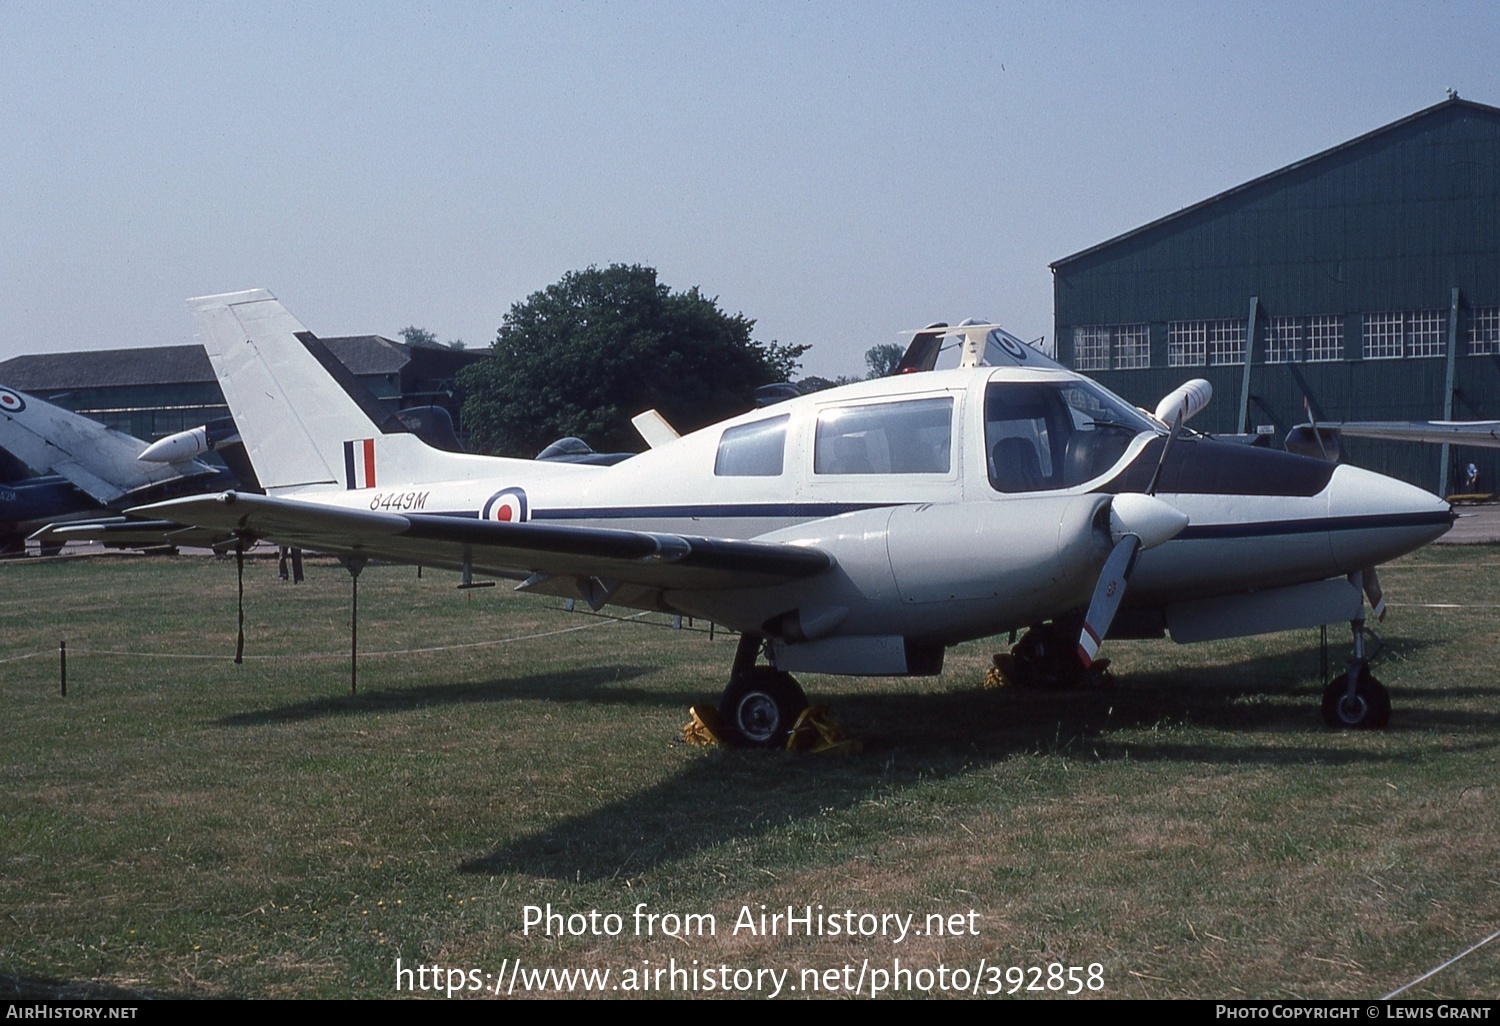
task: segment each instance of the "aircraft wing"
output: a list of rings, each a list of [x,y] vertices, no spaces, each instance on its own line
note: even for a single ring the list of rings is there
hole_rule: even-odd
[[[186,546],[211,548],[234,542],[235,534],[230,531],[199,528],[171,521],[138,519],[122,517],[110,517],[78,521],[50,523],[35,532],[27,538],[44,546],[65,544],[71,542],[97,542],[109,547],[128,548],[154,548],[164,546]]]
[[[1460,445],[1500,449],[1500,421],[1463,421],[1349,422],[1334,424],[1318,424],[1319,428],[1333,428],[1347,436],[1388,440]]]
[[[592,527],[487,521],[466,517],[370,511],[258,495],[228,492],[172,500],[131,510],[131,514],[166,519],[213,530],[242,532],[283,544],[347,555],[475,572],[495,576],[527,579],[527,587],[557,593],[580,592],[586,596],[625,585],[651,589],[713,589],[767,586],[813,576],[829,569],[835,562],[829,554],[815,547]],[[544,587],[550,577],[580,582],[577,588]]]

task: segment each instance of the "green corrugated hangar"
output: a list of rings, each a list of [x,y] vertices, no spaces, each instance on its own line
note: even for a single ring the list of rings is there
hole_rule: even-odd
[[[1199,376],[1213,383],[1214,401],[1190,426],[1216,434],[1258,433],[1279,447],[1290,429],[1313,415],[1318,421],[1500,419],[1500,109],[1451,96],[1444,102],[1051,264],[1058,358],[1146,409],[1182,382]],[[1344,438],[1344,460],[1447,494],[1462,489],[1466,464],[1478,465],[1480,491],[1497,490],[1500,451]]]

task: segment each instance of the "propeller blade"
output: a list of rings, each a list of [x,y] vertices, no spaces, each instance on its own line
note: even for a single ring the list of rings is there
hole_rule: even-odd
[[[1363,569],[1362,576],[1364,592],[1369,601],[1372,612],[1377,622],[1383,621],[1386,611],[1386,607],[1382,590],[1375,567]]]
[[[1078,654],[1085,668],[1091,666],[1124,595],[1126,584],[1142,541],[1132,534],[1125,536],[1115,545],[1105,563],[1090,603],[1079,639]]]
[[[1189,523],[1189,517],[1171,504],[1151,496],[1138,493],[1123,493],[1112,497],[1109,513],[1110,537],[1114,544],[1103,566],[1087,612],[1079,640],[1078,653],[1084,666],[1091,666],[1120,604],[1138,552],[1164,543],[1179,534]],[[1181,423],[1180,416],[1174,427],[1174,436]]]
[[[1174,442],[1180,433],[1183,420],[1183,410],[1178,408],[1169,434],[1164,444],[1160,458],[1145,494],[1154,496],[1160,481],[1165,464]]]

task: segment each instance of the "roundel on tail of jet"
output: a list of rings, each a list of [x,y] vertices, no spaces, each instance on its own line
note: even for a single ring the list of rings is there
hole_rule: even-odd
[[[1028,347],[1001,331],[993,331],[990,336],[1005,352],[1018,361],[1025,362],[1028,357]]]
[[[8,389],[0,388],[0,411],[8,413],[18,413],[25,409],[25,401],[20,395]]]
[[[527,521],[529,516],[526,492],[520,488],[508,488],[496,493],[488,499],[483,508],[481,519],[494,522],[509,522],[518,523]]]

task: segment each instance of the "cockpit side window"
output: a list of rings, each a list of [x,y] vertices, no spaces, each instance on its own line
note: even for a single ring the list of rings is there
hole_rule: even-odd
[[[790,415],[786,414],[726,429],[721,437],[716,457],[714,472],[716,476],[735,477],[771,477],[783,474],[786,434]]]
[[[990,482],[997,491],[1012,493],[1062,489],[1082,484],[1114,467],[1138,433],[1155,430],[1151,422],[1116,397],[1089,382],[1000,382],[987,386],[985,403],[986,441]]]
[[[949,396],[825,409],[819,414],[815,436],[814,473],[818,475],[847,474],[947,474],[951,469],[954,400]]]

